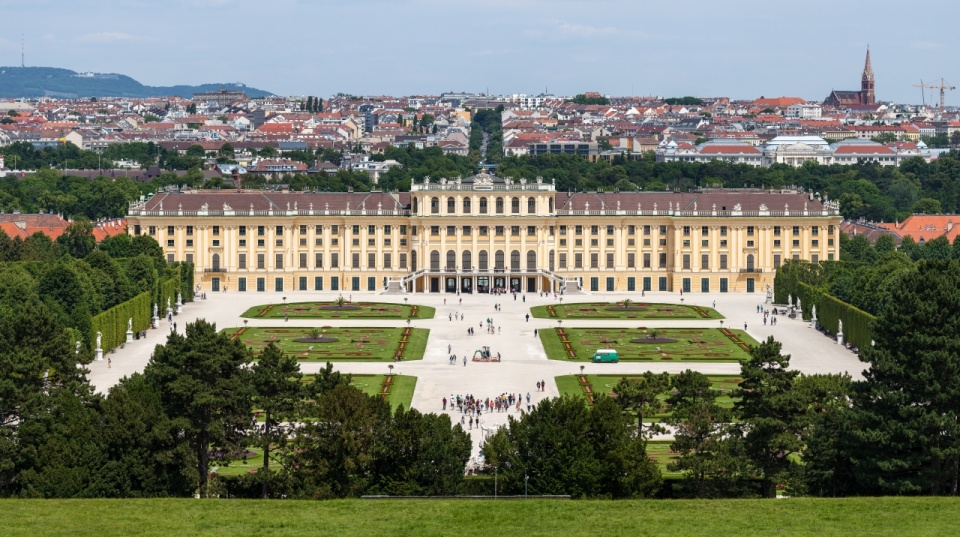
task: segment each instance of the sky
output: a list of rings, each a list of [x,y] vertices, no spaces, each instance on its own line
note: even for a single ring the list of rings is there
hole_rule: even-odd
[[[734,99],[785,96],[821,101],[832,89],[859,90],[866,48],[870,46],[878,100],[913,103],[939,98],[939,91],[914,88],[921,81],[960,84],[960,32],[956,31],[960,1],[934,0],[919,3],[885,0],[809,0],[802,2],[727,0],[646,1],[631,0],[0,0],[4,31],[0,37],[0,65],[20,66],[22,30],[26,65],[125,74],[147,85],[239,82],[282,95],[436,95],[446,91],[572,95],[592,90],[608,95],[729,97]],[[960,91],[947,92],[947,105],[960,104]]]

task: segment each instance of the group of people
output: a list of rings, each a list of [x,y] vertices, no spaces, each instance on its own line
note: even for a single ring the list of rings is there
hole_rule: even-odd
[[[458,312],[452,312],[448,314],[448,317],[450,321],[457,320],[461,320],[461,321],[465,320],[465,315],[463,315]]]
[[[471,394],[465,395],[450,395],[449,399],[445,396],[441,402],[443,411],[454,411],[462,413],[461,424],[472,428],[475,422],[479,426],[479,420],[483,413],[502,412],[507,412],[513,409],[521,413],[524,409],[524,402],[526,406],[526,411],[530,412],[533,405],[531,395],[528,391],[525,397],[519,393],[508,393],[504,392],[492,398],[479,399]]]

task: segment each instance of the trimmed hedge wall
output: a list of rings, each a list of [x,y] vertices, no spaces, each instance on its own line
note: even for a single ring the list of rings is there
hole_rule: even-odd
[[[116,348],[125,342],[129,318],[133,319],[133,330],[137,332],[149,328],[151,320],[152,308],[150,292],[144,292],[93,317],[91,324],[91,332],[89,339],[90,349],[96,349],[96,334],[99,330],[102,334],[102,348],[106,351]]]
[[[128,319],[133,318],[133,331],[138,332],[149,328],[152,320],[153,304],[156,303],[158,307],[158,316],[165,318],[168,297],[171,308],[175,308],[178,293],[182,294],[185,303],[193,299],[193,264],[181,263],[174,266],[167,272],[168,278],[161,281],[154,292],[144,292],[93,317],[88,341],[91,349],[96,349],[96,334],[99,330],[102,334],[101,346],[105,352],[125,344]]]
[[[819,288],[801,281],[797,273],[812,272],[807,267],[792,266],[785,271],[778,270],[775,280],[775,301],[780,304],[787,304],[789,296],[800,299],[802,308],[801,316],[805,320],[810,320],[813,306],[817,306],[818,324],[833,335],[837,333],[838,321],[843,320],[844,341],[862,349],[870,346],[872,339],[872,326],[875,316],[840,300]]]

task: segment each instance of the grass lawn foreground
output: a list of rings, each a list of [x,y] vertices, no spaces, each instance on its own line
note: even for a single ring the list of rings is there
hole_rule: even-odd
[[[724,319],[725,317],[712,308],[695,305],[671,304],[639,302],[632,302],[626,306],[621,302],[614,303],[606,302],[574,302],[565,304],[562,303],[531,307],[531,316],[535,318],[556,319],[599,320],[699,320]]]
[[[410,305],[406,304],[358,301],[360,302],[346,302],[341,305],[336,302],[306,302],[258,305],[247,310],[240,316],[245,318],[276,319],[395,319],[401,320],[412,319],[432,319],[435,315],[436,308],[414,304]]]
[[[740,537],[773,536],[825,537],[839,535],[868,535],[873,537],[938,536],[953,534],[960,516],[960,499],[953,497],[888,497],[829,499],[797,498],[782,500],[641,500],[619,501],[506,500],[496,501],[432,500],[341,500],[321,501],[154,499],[0,500],[0,534],[9,537],[61,536],[88,537],[135,535],[142,537],[213,535],[269,535],[273,536],[334,535],[340,537],[391,535],[486,537],[493,535],[516,535],[524,537],[571,537],[605,535],[651,536],[656,535],[696,536],[733,535]]]
[[[749,358],[748,348],[759,344],[743,331],[723,328],[577,328],[563,327],[540,330],[539,336],[549,359],[589,361],[597,349],[615,349],[618,353],[620,361],[686,361],[709,362],[739,362]]]
[[[430,329],[403,327],[285,327],[233,327],[224,329],[231,337],[239,339],[258,353],[272,341],[286,353],[302,361],[377,361],[392,362],[399,350],[404,361],[422,360]],[[313,340],[313,331],[318,331],[323,340]]]

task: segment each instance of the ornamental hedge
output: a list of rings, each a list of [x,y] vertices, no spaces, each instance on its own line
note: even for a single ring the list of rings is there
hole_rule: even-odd
[[[837,334],[839,321],[843,320],[843,331],[844,341],[859,348],[865,348],[871,344],[872,338],[871,329],[875,316],[838,299],[819,287],[806,283],[801,280],[825,281],[823,267],[806,262],[790,261],[779,268],[775,278],[775,303],[786,305],[791,297],[800,299],[802,319],[810,321],[813,305],[817,307],[818,324],[831,334]]]

